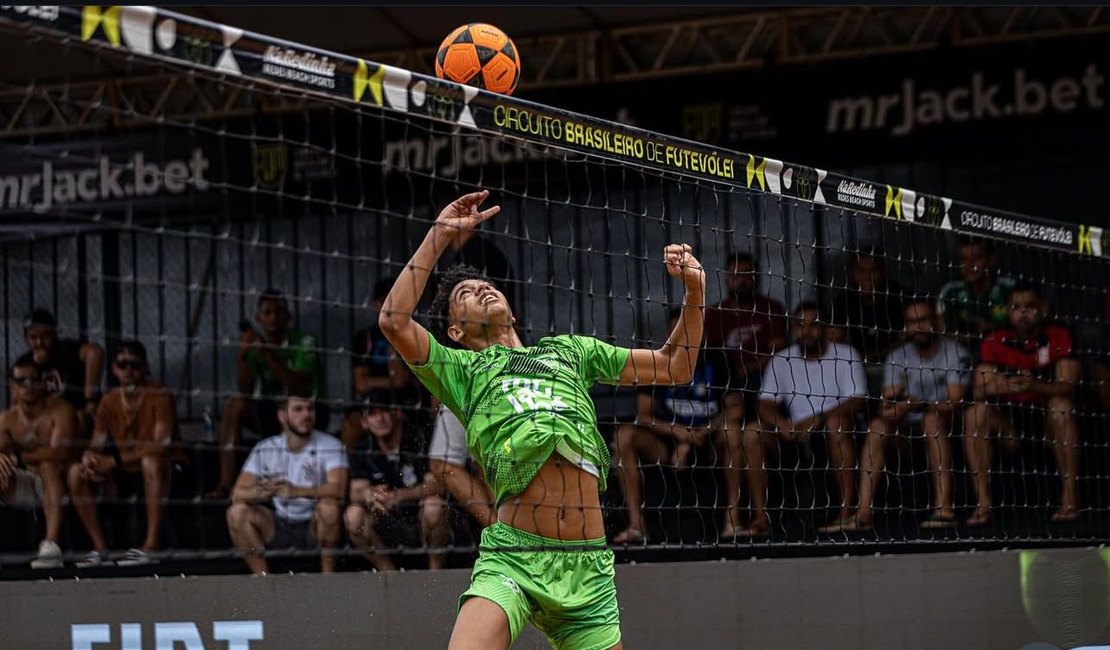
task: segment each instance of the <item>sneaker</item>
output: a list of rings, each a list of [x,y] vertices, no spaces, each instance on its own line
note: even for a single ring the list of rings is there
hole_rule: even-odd
[[[40,544],[37,556],[32,560],[30,565],[32,569],[55,569],[63,567],[62,551],[56,542],[49,540],[43,540]]]
[[[75,563],[76,568],[91,568],[101,566],[107,562],[107,558],[106,555],[96,550],[92,550]]]
[[[150,557],[147,553],[137,548],[133,548],[128,550],[124,556],[116,562],[117,566],[125,567],[130,566],[139,566],[155,564],[159,561]]]

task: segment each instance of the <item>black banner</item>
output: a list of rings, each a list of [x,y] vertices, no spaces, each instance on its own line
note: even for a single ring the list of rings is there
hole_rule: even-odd
[[[1102,230],[987,210],[903,188],[871,182],[814,168],[719,148],[447,82],[398,69],[148,7],[98,7],[20,8],[6,6],[0,12],[0,19],[28,23],[85,41],[135,54],[173,60],[222,74],[272,82],[397,113],[416,115],[464,129],[474,129],[663,172],[775,194],[877,216],[915,222],[919,220],[938,227],[1094,255],[1102,255]],[[929,124],[935,110],[943,109],[951,122],[984,118],[987,114],[1026,111],[1033,92],[1026,70],[1015,71],[1013,100],[1003,104],[983,103],[1003,92],[983,86],[985,77],[972,72],[966,90],[926,95],[903,85],[903,112],[914,125]],[[1043,87],[1046,99],[1071,111],[1101,110],[1101,73],[1096,64]],[[829,117],[845,114],[831,125],[843,131],[873,131],[893,122],[894,99],[881,95],[869,104],[845,95],[849,104],[872,108],[829,108]],[[275,183],[284,174],[281,153],[254,153],[255,184]],[[173,160],[175,176],[196,172],[189,159]],[[119,190],[127,197],[123,179]]]
[[[535,91],[535,99],[597,114],[614,116],[641,127],[725,147],[754,148],[782,157],[798,157],[839,167],[866,164],[919,161],[923,159],[951,160],[954,151],[983,147],[1001,156],[1031,145],[1064,149],[1087,146],[1093,136],[1110,140],[1110,69],[1103,35],[998,45],[959,48],[807,65],[789,64],[748,71],[611,83],[599,92]]]

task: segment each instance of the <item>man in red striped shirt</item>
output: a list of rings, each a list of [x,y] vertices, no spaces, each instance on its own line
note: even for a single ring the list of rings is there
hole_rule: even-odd
[[[965,451],[978,506],[967,524],[973,526],[988,523],[992,504],[989,473],[992,459],[990,436],[996,433],[1006,439],[1020,439],[1025,432],[1043,430],[1045,443],[1052,450],[1061,484],[1060,508],[1051,516],[1054,522],[1075,521],[1078,517],[1077,487],[1078,455],[1078,427],[1074,412],[1074,396],[1080,377],[1080,364],[1074,356],[1071,333],[1062,325],[1045,321],[1046,303],[1036,286],[1018,283],[1009,297],[1009,326],[994,331],[982,341],[981,360],[974,373],[973,392],[976,402],[965,411]]]

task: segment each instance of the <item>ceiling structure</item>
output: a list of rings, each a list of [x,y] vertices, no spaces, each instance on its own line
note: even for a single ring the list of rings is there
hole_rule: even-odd
[[[461,22],[493,21],[513,37],[524,56],[522,90],[536,89],[804,63],[1040,39],[1110,32],[1110,11],[1100,7],[1016,7],[846,6],[793,8],[723,7],[408,7],[184,6],[173,11],[321,48],[421,72],[430,72],[434,52],[442,37]],[[216,80],[130,58],[125,62],[6,30],[0,42],[0,138],[148,124],[153,120],[181,120],[249,114],[262,106],[266,111],[302,110],[307,99],[283,96],[260,87],[237,87],[231,92]]]
[[[768,7],[686,6],[657,7],[457,7],[268,7],[264,11],[248,7],[183,7],[184,13],[420,72],[431,72],[435,52],[442,38],[458,25],[468,22],[493,22],[512,37],[526,57],[521,89],[650,78],[759,67],[768,64],[810,63],[838,59],[1076,35],[1110,31],[1110,11],[1102,7],[1022,6],[1005,7],[871,6]]]

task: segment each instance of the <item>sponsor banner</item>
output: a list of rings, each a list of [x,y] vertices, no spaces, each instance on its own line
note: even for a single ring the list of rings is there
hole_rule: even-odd
[[[1011,152],[1028,152],[1031,141],[1055,149],[1093,148],[1092,134],[1110,135],[1110,70],[1102,37],[1095,36],[987,46],[827,62],[814,66],[780,65],[773,70],[740,71],[608,84],[604,92],[575,93],[564,89],[535,91],[535,99],[604,115],[620,115],[639,126],[718,146],[772,150],[780,155],[844,166],[896,162],[918,163],[925,159],[949,160],[954,150],[978,150],[1004,158]]]
[[[224,212],[229,205],[249,206],[258,201],[257,189],[284,200],[312,199],[358,203],[359,185],[351,162],[345,168],[331,149],[311,144],[333,135],[332,126],[350,130],[350,125],[317,121],[312,130],[306,130],[304,116],[284,115],[260,119],[227,121],[227,132],[283,133],[288,142],[271,139],[222,138],[214,132],[161,128],[130,130],[125,137],[51,141],[39,138],[34,147],[0,144],[0,222],[46,224],[47,218],[119,212],[135,209],[135,218],[151,218],[162,214]],[[364,154],[378,156],[377,150],[363,149]]]
[[[33,148],[7,147],[0,168],[0,215],[27,214],[40,215],[103,210],[144,204],[155,201],[170,207],[180,203],[182,209],[196,207],[198,201],[212,193],[214,179],[222,178],[221,149],[214,140],[158,137],[149,132],[114,141],[90,140],[77,142],[67,141],[52,145],[40,143]],[[189,196],[193,201],[176,201],[166,200]]]
[[[910,190],[829,173],[821,169],[728,150],[459,85],[351,57],[305,47],[149,7],[59,7],[58,13],[3,10],[0,19],[29,22],[72,36],[143,55],[170,58],[223,73],[284,84],[401,113],[418,115],[450,125],[480,130],[668,173],[772,193],[876,216],[917,221],[919,202],[927,224],[939,217],[955,229],[1095,255],[1095,244],[1081,246],[1077,227],[1014,215],[986,214],[974,207],[955,207]],[[862,131],[904,136],[945,116],[955,123],[1003,116],[1032,114],[1048,109],[1077,112],[1103,109],[1102,70],[1093,64],[1064,79],[1033,81],[1032,69],[1016,69],[1011,86],[989,86],[983,73],[972,72],[967,85],[942,93],[926,94],[904,83],[900,93],[845,95],[829,101],[825,134]],[[292,159],[276,147],[263,147],[250,153],[258,187],[279,190],[288,182]],[[703,108],[686,122],[707,140],[713,135],[712,120],[721,112]],[[899,108],[906,127],[893,126]],[[849,93],[850,85],[837,85],[837,92]],[[488,151],[489,160],[504,153]],[[659,106],[654,99],[644,105]],[[676,90],[670,96],[685,97]]]
[[[1045,223],[1022,216],[957,202],[951,207],[952,224],[957,231],[970,234],[982,235],[1087,254],[1093,254],[1093,246],[1088,235],[1091,229],[1082,226],[1060,223]],[[1084,238],[1079,236],[1082,227]]]

